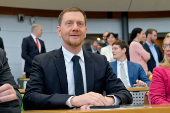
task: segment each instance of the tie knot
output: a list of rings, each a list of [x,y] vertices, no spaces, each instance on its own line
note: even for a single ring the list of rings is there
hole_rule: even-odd
[[[124,64],[122,63],[119,64],[122,66],[124,66]]]
[[[72,60],[73,62],[78,61],[79,61],[80,57],[76,55],[75,54],[72,58]]]

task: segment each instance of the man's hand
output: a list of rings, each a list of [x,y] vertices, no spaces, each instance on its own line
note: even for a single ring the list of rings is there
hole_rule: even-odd
[[[134,86],[137,87],[135,86],[140,86],[145,87],[146,85],[143,81],[139,80],[136,80],[136,84],[132,85]]]
[[[70,101],[72,106],[79,107],[83,106],[84,105],[100,106],[104,106],[109,105],[110,102],[113,102],[108,98],[104,97],[100,94],[92,92],[90,92],[85,94],[77,96],[76,96],[72,98],[71,99]]]
[[[5,84],[1,86],[0,89],[0,102],[4,102],[9,101],[16,99],[17,99],[16,93],[13,87],[9,84]]]
[[[114,97],[110,96],[108,97],[104,97],[107,102],[107,105],[113,105],[115,102]],[[82,108],[80,109],[90,109],[90,106],[95,106],[93,105],[84,105],[80,107]]]

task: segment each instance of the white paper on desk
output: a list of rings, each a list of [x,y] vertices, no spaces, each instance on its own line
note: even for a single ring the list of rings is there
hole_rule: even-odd
[[[134,106],[132,105],[128,106],[130,105],[125,106],[127,105],[123,106],[125,105],[122,106],[118,108],[115,108],[103,109],[98,108],[100,109],[89,109],[92,110],[106,110],[119,109],[131,109],[144,108],[152,108],[148,106],[143,106],[137,105],[139,106],[135,105]]]

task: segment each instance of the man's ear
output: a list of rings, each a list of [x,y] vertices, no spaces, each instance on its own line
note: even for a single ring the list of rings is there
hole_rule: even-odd
[[[126,53],[126,48],[123,48],[123,52]]]
[[[86,39],[87,28],[86,26],[85,28],[86,32],[85,30],[86,34],[85,32],[85,37]]]
[[[150,39],[151,35],[152,34],[147,34],[149,35],[145,38],[149,37]]]
[[[59,38],[60,37],[62,37],[61,32],[61,27],[59,26],[57,26],[57,30]]]

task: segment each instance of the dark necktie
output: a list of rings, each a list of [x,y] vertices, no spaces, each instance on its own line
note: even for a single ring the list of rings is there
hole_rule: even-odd
[[[76,55],[74,55],[72,59],[73,63],[73,69],[74,75],[75,89],[75,94],[76,96],[84,94],[84,90],[83,81],[81,68],[79,62],[80,57]]]

